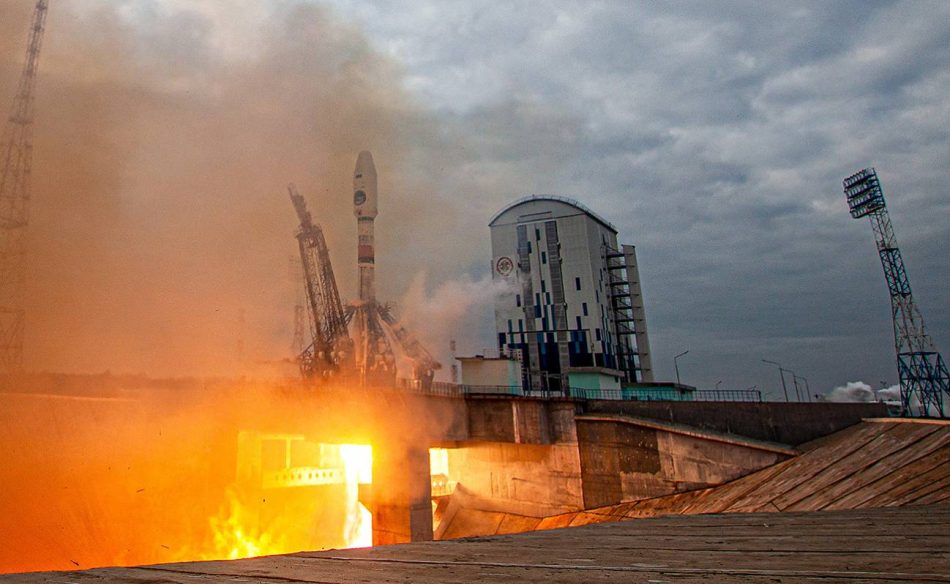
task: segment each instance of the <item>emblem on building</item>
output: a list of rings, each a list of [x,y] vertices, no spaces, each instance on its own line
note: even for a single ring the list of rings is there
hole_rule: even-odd
[[[506,256],[502,256],[497,260],[495,265],[495,269],[498,274],[502,276],[508,276],[512,272],[514,268],[514,264],[511,258]]]

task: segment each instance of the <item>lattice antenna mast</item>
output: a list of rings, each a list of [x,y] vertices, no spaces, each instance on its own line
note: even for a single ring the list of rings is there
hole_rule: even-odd
[[[40,52],[48,8],[48,0],[38,0],[34,10],[25,61],[10,114],[0,144],[0,246],[0,373],[11,373],[21,369],[24,331],[23,287],[25,278],[26,232],[29,219],[29,211],[32,157],[32,139],[34,108],[34,96]]]
[[[950,375],[941,354],[937,351],[931,338],[926,333],[923,318],[913,299],[910,284],[885,203],[883,191],[875,169],[867,168],[847,178],[842,182],[852,218],[869,217],[876,240],[878,250],[890,296],[901,396],[901,415],[912,415],[912,407],[915,400],[919,402],[917,413],[922,416],[935,414],[945,418],[943,403],[945,395],[950,395]]]

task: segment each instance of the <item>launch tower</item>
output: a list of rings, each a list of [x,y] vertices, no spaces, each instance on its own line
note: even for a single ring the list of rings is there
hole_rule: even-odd
[[[925,331],[923,318],[913,298],[909,281],[885,203],[883,191],[874,168],[866,168],[843,180],[844,192],[853,218],[869,217],[875,237],[879,254],[890,295],[901,397],[901,415],[912,415],[912,406],[915,399],[919,402],[917,413],[923,416],[935,414],[944,417],[943,401],[945,394],[950,394],[950,375],[941,354],[937,351],[931,338]]]
[[[38,0],[34,9],[26,57],[11,111],[0,145],[0,247],[0,374],[18,371],[22,365],[22,357],[25,313],[23,307],[23,287],[25,278],[26,234],[29,218],[32,157],[32,141],[34,110],[34,96],[40,51],[48,8],[48,0]]]
[[[291,198],[301,222],[297,235],[305,281],[313,343],[298,356],[303,377],[316,380],[337,379],[356,379],[360,385],[372,387],[391,387],[396,385],[396,358],[391,342],[397,343],[403,356],[411,362],[412,372],[410,382],[422,388],[429,388],[436,372],[441,366],[407,329],[397,321],[389,304],[380,304],[376,298],[374,222],[378,212],[377,174],[371,153],[364,151],[358,154],[353,183],[353,201],[358,233],[357,258],[359,285],[357,301],[344,305],[340,299],[322,229],[313,220],[302,198],[291,185]],[[348,330],[348,325],[352,325],[352,337]]]

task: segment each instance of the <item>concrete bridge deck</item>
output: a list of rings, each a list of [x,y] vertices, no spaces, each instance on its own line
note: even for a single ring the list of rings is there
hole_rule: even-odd
[[[638,582],[691,584],[712,581],[725,583],[840,582],[950,582],[950,505],[936,505],[827,512],[767,513],[665,517],[511,535],[442,542],[415,543],[356,550],[337,550],[242,560],[159,565],[146,567],[99,569],[82,572],[38,573],[0,577],[0,582],[15,584],[66,584],[246,582],[329,583],[356,582],[402,583],[489,582]]]

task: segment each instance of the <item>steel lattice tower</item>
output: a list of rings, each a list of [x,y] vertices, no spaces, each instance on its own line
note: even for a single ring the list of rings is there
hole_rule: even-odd
[[[919,401],[918,414],[924,416],[934,412],[941,417],[945,417],[943,406],[944,394],[950,394],[950,375],[942,356],[937,351],[931,338],[926,333],[923,318],[913,299],[910,284],[887,210],[881,185],[875,170],[868,168],[858,172],[842,181],[852,218],[869,217],[875,237],[890,296],[901,394],[901,415],[912,415],[911,407],[914,397]]]
[[[29,218],[32,154],[32,137],[34,110],[34,96],[39,58],[48,7],[48,0],[38,0],[34,10],[25,61],[10,114],[0,145],[0,240],[0,373],[9,373],[21,369],[24,328],[23,287],[25,278],[26,234]]]

